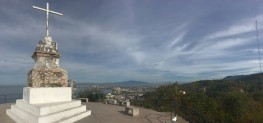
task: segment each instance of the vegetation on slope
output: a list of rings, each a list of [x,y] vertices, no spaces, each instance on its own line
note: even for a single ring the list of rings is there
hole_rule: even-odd
[[[187,120],[191,122],[203,123],[206,122],[225,122],[229,123],[236,122],[242,122],[246,123],[251,122],[263,122],[263,97],[262,84],[259,78],[262,76],[258,74],[253,74],[255,75],[243,76],[239,78],[232,79],[214,80],[209,80],[199,81],[187,84],[179,85],[176,83],[169,85],[159,87],[155,91],[146,93],[143,97],[138,99],[134,101],[134,104],[159,111],[171,111],[182,116]],[[186,91],[186,94],[183,94],[182,91]]]

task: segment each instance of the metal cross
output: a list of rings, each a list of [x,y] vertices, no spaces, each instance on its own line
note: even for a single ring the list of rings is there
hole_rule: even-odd
[[[41,8],[39,7],[33,6],[33,8],[47,12],[46,13],[46,37],[49,37],[48,23],[49,13],[55,14],[58,15],[63,16],[63,14],[53,11],[49,10],[49,3],[46,4],[46,9]]]

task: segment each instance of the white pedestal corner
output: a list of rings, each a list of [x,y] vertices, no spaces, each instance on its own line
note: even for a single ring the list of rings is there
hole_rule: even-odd
[[[6,114],[14,120],[19,123],[43,123],[64,122],[69,123],[77,121],[81,119],[90,115],[91,115],[91,111],[90,110],[86,110],[86,105],[81,105],[81,101],[79,100],[72,100],[71,97],[71,89],[70,87],[66,87],[44,88],[33,88],[25,87],[23,93],[23,99],[16,100],[16,104],[11,106],[11,109],[6,110]]]

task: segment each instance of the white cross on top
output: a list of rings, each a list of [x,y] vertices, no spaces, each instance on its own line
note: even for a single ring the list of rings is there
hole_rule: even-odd
[[[55,14],[58,15],[63,16],[63,14],[53,11],[49,10],[49,3],[46,4],[46,9],[41,8],[39,7],[33,6],[33,8],[47,12],[46,13],[46,37],[49,37],[48,23],[49,13]]]

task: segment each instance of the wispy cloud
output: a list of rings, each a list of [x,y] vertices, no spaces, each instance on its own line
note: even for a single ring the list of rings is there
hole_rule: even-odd
[[[258,71],[257,54],[255,34],[255,19],[257,18],[259,22],[259,37],[261,42],[263,37],[261,34],[262,30],[263,10],[260,3],[251,5],[258,10],[257,14],[252,10],[243,5],[250,3],[244,1],[238,2],[228,1],[228,3],[211,1],[197,1],[190,4],[182,1],[172,1],[168,2],[152,1],[129,2],[120,0],[115,2],[101,1],[92,1],[68,2],[50,1],[53,8],[64,13],[65,17],[50,16],[50,30],[52,38],[58,43],[59,49],[62,55],[61,62],[61,66],[69,71],[70,78],[83,82],[91,81],[94,82],[101,82],[131,80],[138,80],[154,82],[161,81],[189,81],[203,79],[219,78],[227,75],[244,74],[250,74]],[[0,22],[1,33],[0,48],[0,72],[1,82],[8,81],[19,81],[8,73],[19,76],[19,80],[26,80],[26,74],[32,68],[34,61],[30,57],[35,47],[36,43],[44,37],[45,33],[45,15],[32,10],[32,2],[19,2],[11,0],[0,2],[0,14],[2,18]],[[38,1],[33,3],[37,5],[44,6],[45,2]],[[209,4],[204,8],[203,3]],[[225,4],[229,5],[221,9]]]

